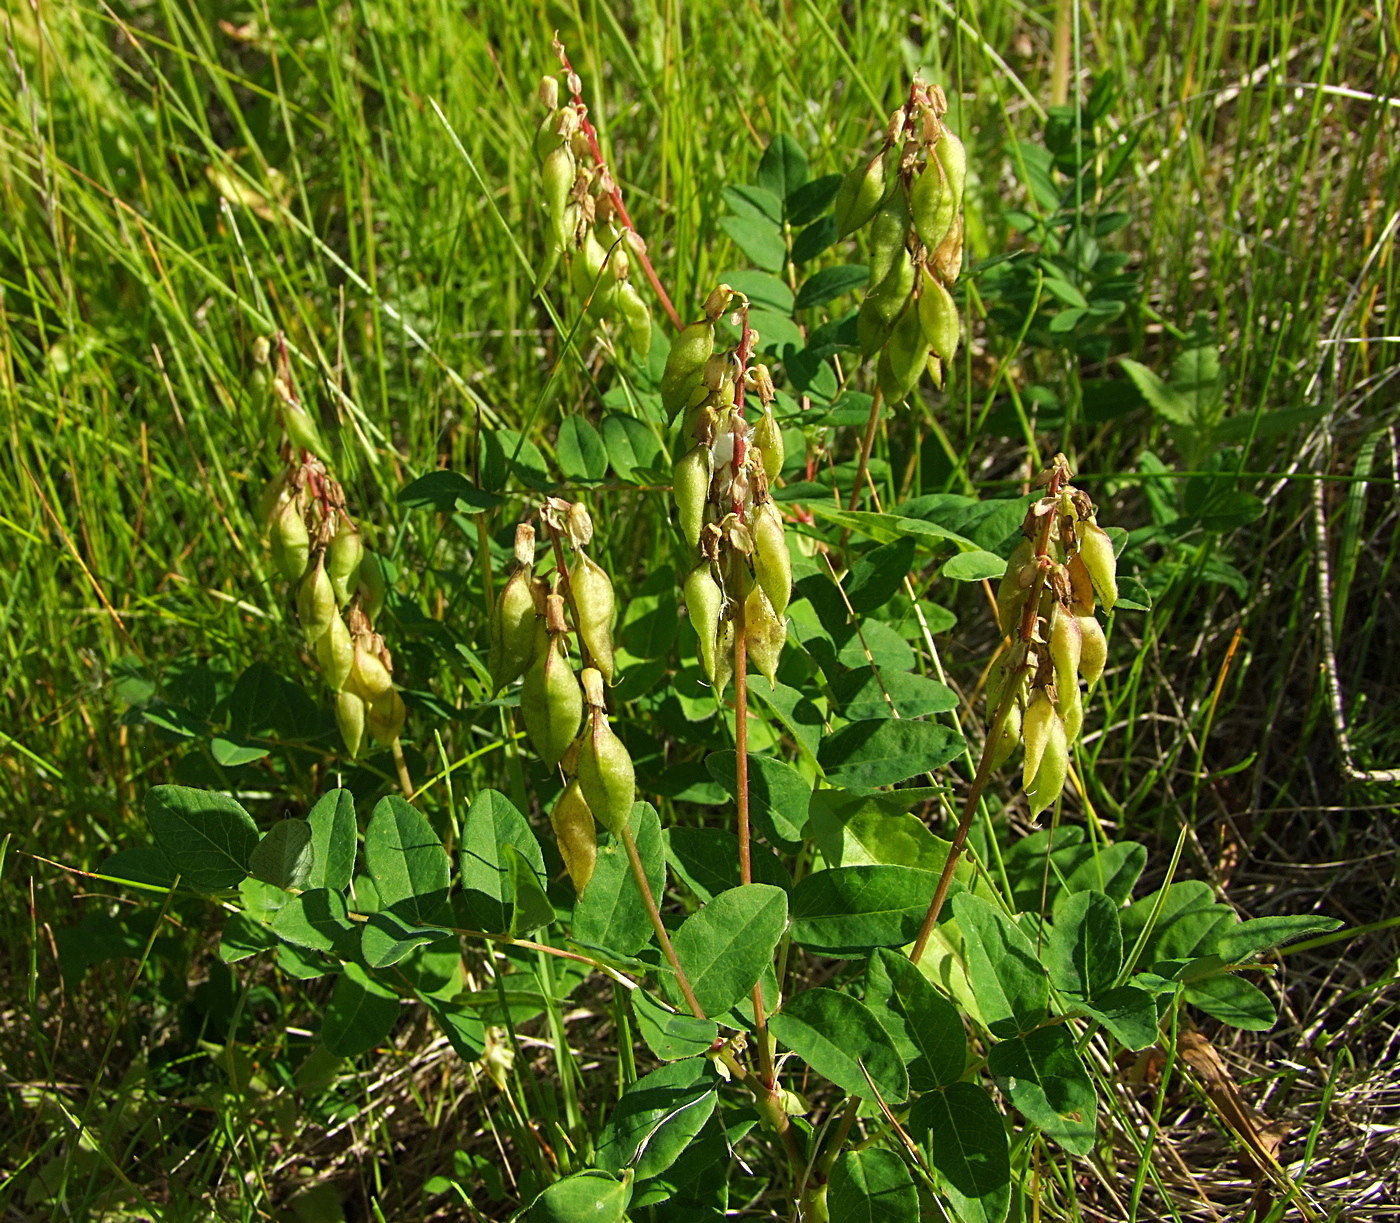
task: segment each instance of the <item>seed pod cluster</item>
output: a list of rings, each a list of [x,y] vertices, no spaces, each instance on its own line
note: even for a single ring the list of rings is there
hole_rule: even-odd
[[[741,630],[747,659],[773,683],[786,635],[785,613],[792,590],[791,560],[782,519],[768,492],[782,467],[782,435],[771,409],[774,389],[766,368],[748,363],[757,338],[747,325],[747,303],[727,286],[719,286],[706,302],[704,319],[684,329],[673,344],[661,388],[671,412],[681,414],[673,487],[677,522],[690,555],[683,587],[684,604],[697,635],[699,661],[710,682],[721,692],[732,677],[735,644]],[[737,302],[742,338],[736,350],[714,353],[714,322]],[[745,398],[751,395],[759,400],[759,414],[752,423],[745,417]]]
[[[281,409],[280,420],[286,435],[281,450],[287,465],[265,492],[260,508],[274,565],[290,585],[304,642],[335,698],[336,717],[348,755],[357,756],[368,740],[387,747],[400,736],[407,709],[392,682],[392,656],[372,625],[383,607],[386,589],[382,565],[348,512],[343,487],[329,474],[319,436],[294,395],[285,343],[279,340],[270,386]],[[263,339],[257,351],[267,352],[268,342]]]
[[[615,678],[616,656],[613,637],[617,601],[609,575],[585,550],[593,542],[593,523],[584,505],[550,496],[538,510],[538,528],[529,522],[516,527],[513,570],[497,597],[491,614],[488,668],[496,691],[520,678],[520,708],[528,742],[549,769],[561,769],[567,784],[551,812],[551,823],[565,867],[579,894],[587,886],[596,860],[595,820],[616,835],[625,827],[635,798],[635,776],[629,752],[609,726],[605,709],[605,685]],[[537,532],[547,543],[548,568],[536,573]]]
[[[941,387],[944,367],[954,359],[959,341],[959,315],[950,291],[960,272],[963,237],[962,209],[967,157],[963,146],[943,121],[948,101],[940,88],[915,81],[906,104],[892,116],[881,153],[849,172],[836,196],[835,215],[842,235],[869,225],[869,286],[857,317],[858,341],[865,356],[878,355],[877,380],[886,399],[895,403],[909,396],[925,369]]]
[[[536,134],[535,151],[540,162],[544,204],[549,226],[545,262],[538,280],[545,282],[561,258],[567,260],[571,287],[590,319],[610,324],[639,359],[644,359],[650,348],[652,328],[651,311],[631,280],[631,256],[643,249],[641,238],[626,222],[616,185],[599,151],[597,137],[580,96],[581,82],[571,69],[564,78],[571,97],[562,103],[559,76],[543,77],[538,95],[547,112]]]
[[[1072,476],[1064,456],[1058,455],[1042,479],[1047,492],[1031,506],[1021,529],[1025,538],[1013,552],[997,593],[998,624],[1013,640],[989,679],[987,697],[997,738],[990,746],[993,766],[1007,762],[1019,744],[1024,747],[1022,783],[1033,816],[1050,806],[1059,796],[1068,772],[1069,750],[1081,732],[1084,713],[1080,681],[1092,685],[1101,677],[1106,659],[1106,639],[1095,606],[1111,612],[1117,600],[1116,563],[1112,542],[1096,521],[1096,509],[1088,496],[1070,483]]]

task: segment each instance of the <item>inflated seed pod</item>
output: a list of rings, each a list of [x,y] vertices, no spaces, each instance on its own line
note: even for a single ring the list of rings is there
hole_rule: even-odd
[[[925,269],[923,275],[918,303],[918,313],[923,332],[932,351],[945,363],[951,363],[957,351],[960,332],[960,320],[956,305],[950,293],[937,278]]]
[[[753,562],[756,580],[764,592],[777,615],[782,616],[790,600],[792,584],[791,559],[780,515],[771,502],[764,502],[752,508],[750,519],[750,527],[754,544]]]
[[[782,470],[785,456],[784,443],[781,430],[771,410],[765,409],[762,415],[754,425],[751,443],[758,450],[764,471],[770,484],[777,480]]]
[[[350,689],[346,689],[335,693],[335,712],[339,729],[348,755],[353,758],[358,756],[364,744],[368,710],[366,703],[360,694]]]
[[[720,623],[715,636],[714,651],[714,670],[712,674],[712,680],[715,691],[721,694],[726,690],[734,675],[734,655],[736,632],[734,619],[723,619]]]
[[[283,427],[294,446],[311,453],[324,461],[328,461],[327,451],[316,424],[308,412],[299,406],[284,399],[279,403]]]
[[[1051,701],[1043,688],[1034,691],[1026,708],[1023,720],[1023,740],[1025,744],[1025,757],[1023,767],[1023,788],[1029,789],[1051,736],[1052,726],[1059,726],[1062,734],[1063,727]]]
[[[575,158],[567,144],[559,143],[544,155],[543,166],[544,201],[550,224],[551,241],[549,254],[551,261],[563,252],[571,236],[570,211],[570,198],[577,170]]]
[[[775,684],[776,671],[786,639],[786,626],[784,618],[776,612],[761,585],[755,584],[746,597],[744,603],[744,627],[747,656],[757,670],[769,680],[771,684]]]
[[[688,574],[683,585],[684,604],[698,638],[698,653],[703,670],[713,684],[716,680],[717,672],[716,643],[724,597],[723,592],[713,576],[710,561],[704,561]]]
[[[579,782],[575,777],[568,785],[553,805],[550,814],[550,821],[565,868],[573,884],[577,895],[582,896],[594,872],[597,856],[595,819],[582,793]]]
[[[693,447],[676,462],[673,468],[673,493],[677,510],[678,522],[684,538],[692,549],[698,547],[712,476],[712,456],[709,446],[699,445]]]
[[[313,644],[328,628],[332,620],[338,617],[335,594],[325,569],[324,556],[318,556],[315,566],[303,576],[297,591],[297,608],[304,639],[309,644]]]
[[[1063,725],[1067,742],[1072,743],[1077,740],[1082,729],[1084,713],[1082,696],[1076,675],[1068,684],[1061,684],[1057,679],[1055,708]]]
[[[1024,581],[1025,571],[1034,556],[1034,550],[1030,540],[1023,540],[1014,549],[1009,559],[1006,571],[999,585],[996,599],[999,627],[1004,634],[1014,635],[1019,625],[1028,597],[1028,584]]]
[[[1092,613],[1076,617],[1081,633],[1080,674],[1088,685],[1094,685],[1101,677],[1106,663],[1107,647],[1105,634],[1096,617]]]
[[[936,276],[946,285],[952,285],[957,279],[961,271],[964,227],[962,216],[957,215],[947,235],[931,256],[931,265]]]
[[[1068,770],[1068,741],[1064,724],[1057,715],[1050,724],[1045,744],[1034,775],[1024,782],[1023,788],[1029,801],[1029,814],[1033,817],[1053,804],[1062,791]]]
[[[332,618],[327,630],[314,642],[314,650],[318,666],[331,690],[338,693],[344,688],[353,668],[355,653],[350,631],[341,617],[337,615]]]
[[[305,574],[309,559],[310,541],[303,510],[299,498],[287,498],[275,513],[270,542],[274,562],[287,581],[296,581]]]
[[[1078,525],[1080,552],[1095,589],[1106,611],[1111,611],[1119,598],[1116,578],[1116,559],[1111,538],[1093,521],[1082,521]]]
[[[869,277],[868,284],[878,287],[896,267],[899,260],[909,254],[906,243],[910,227],[910,215],[906,193],[897,186],[887,196],[874,216],[870,238]]]
[[[933,151],[946,176],[950,193],[953,199],[955,210],[961,208],[965,189],[967,158],[966,150],[960,139],[945,127],[942,136],[935,145]]]
[[[1015,703],[1008,710],[991,751],[991,768],[998,768],[1007,762],[1021,742],[1022,734],[1022,713],[1019,703]]]
[[[338,604],[342,607],[347,603],[358,584],[358,575],[365,551],[362,536],[353,523],[342,521],[338,525],[336,534],[327,549],[326,567]]]
[[[884,151],[867,162],[855,167],[844,177],[835,197],[833,211],[838,227],[838,237],[844,237],[865,225],[875,214],[885,194],[886,183]]]
[[[635,773],[630,754],[608,724],[607,715],[597,707],[591,709],[591,723],[580,748],[578,764],[578,779],[582,794],[597,821],[615,835],[620,836],[627,825],[635,798]]]
[[[1057,687],[1077,687],[1080,672],[1083,641],[1082,630],[1077,618],[1062,606],[1056,606],[1050,625],[1048,645]]]
[[[533,656],[536,642],[537,611],[532,579],[528,570],[521,568],[512,574],[498,596],[489,623],[488,667],[494,691],[499,691],[524,673]]]
[[[587,314],[596,321],[605,318],[611,313],[615,299],[618,281],[611,269],[607,267],[608,252],[597,239],[594,230],[590,228],[574,258],[571,271],[573,289],[580,301],[586,303]]]
[[[660,384],[663,405],[670,418],[689,405],[692,393],[713,350],[714,340],[714,322],[707,320],[685,326],[672,343]]]
[[[372,623],[377,620],[383,609],[387,593],[387,584],[381,560],[377,554],[367,548],[363,555],[358,573],[358,595],[362,609]]]
[[[392,674],[377,646],[381,643],[376,636],[358,636],[354,642],[354,657],[352,673],[352,684],[368,702],[374,703],[393,690]]]
[[[877,368],[877,379],[887,402],[893,405],[901,402],[913,391],[925,369],[930,349],[915,303],[909,302],[896,322],[881,353]]]
[[[863,355],[868,356],[879,350],[886,342],[910,298],[915,282],[915,270],[911,254],[901,245],[888,275],[871,290],[862,302],[857,315],[857,338]]]
[[[604,570],[583,552],[579,551],[569,572],[569,581],[578,620],[577,629],[592,665],[598,669],[608,683],[612,682],[615,672],[613,629],[616,613],[616,601],[612,583]]]
[[[919,238],[930,251],[936,249],[948,233],[956,214],[957,204],[945,171],[940,161],[934,157],[928,161],[911,187],[909,200],[912,223]]]
[[[372,702],[368,708],[367,727],[375,742],[382,746],[388,747],[399,737],[406,719],[406,708],[398,692],[391,690]]]
[[[629,280],[618,283],[615,305],[623,325],[626,341],[635,358],[645,359],[650,350],[652,333],[652,316],[649,308],[633,283]]]
[[[530,742],[547,767],[553,769],[563,757],[576,735],[583,715],[583,698],[581,689],[564,652],[562,634],[550,634],[547,646],[541,650],[525,673],[520,698],[521,711]]]

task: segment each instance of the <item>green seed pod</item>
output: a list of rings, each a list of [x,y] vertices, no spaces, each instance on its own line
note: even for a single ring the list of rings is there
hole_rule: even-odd
[[[350,632],[343,619],[337,615],[332,618],[327,630],[314,642],[314,651],[318,665],[329,687],[335,692],[340,693],[344,688],[353,668],[355,653]]]
[[[834,200],[834,214],[838,227],[838,238],[844,237],[865,225],[874,215],[885,193],[885,160],[883,151],[868,162],[853,168],[844,178]]]
[[[709,447],[705,445],[693,446],[673,467],[673,491],[680,528],[691,549],[698,548],[712,476],[712,455]]]
[[[1006,571],[999,585],[996,600],[999,626],[1003,634],[1014,636],[1020,623],[1028,596],[1028,584],[1024,581],[1026,569],[1035,554],[1030,540],[1023,540],[1013,551],[1009,559]]]
[[[1116,578],[1116,559],[1111,538],[1093,521],[1084,521],[1078,524],[1080,553],[1100,599],[1106,611],[1111,611],[1119,598]]]
[[[1012,705],[1008,711],[996,740],[991,749],[991,768],[999,768],[1009,760],[1021,742],[1022,728],[1022,713],[1019,703]]]
[[[378,619],[383,609],[387,593],[387,585],[382,563],[378,555],[367,548],[362,557],[358,573],[358,595],[362,609],[372,623]]]
[[[1080,673],[1087,684],[1094,685],[1101,677],[1106,663],[1107,647],[1105,634],[1096,617],[1092,614],[1077,617],[1081,633]]]
[[[965,190],[967,155],[962,141],[945,126],[941,137],[934,147],[933,152],[944,172],[955,209],[961,209]]]
[[[1045,745],[1034,776],[1024,782],[1023,788],[1029,801],[1029,813],[1032,818],[1053,804],[1062,792],[1068,770],[1068,740],[1063,722],[1056,714],[1049,724]]]
[[[328,461],[327,451],[316,424],[308,412],[302,408],[283,400],[280,404],[282,424],[287,435],[295,446],[311,453],[324,461]]]
[[[315,567],[303,577],[297,591],[297,608],[304,639],[309,644],[313,644],[328,628],[331,621],[338,615],[335,594],[325,569],[324,556],[318,556]]]
[[[590,228],[573,261],[571,272],[573,289],[581,302],[585,303],[588,316],[597,322],[611,314],[618,282],[608,265],[608,252],[598,240],[594,231]]]
[[[367,726],[374,741],[381,746],[388,747],[399,737],[406,719],[406,707],[397,691],[391,690],[370,704],[368,712]]]
[[[578,620],[577,629],[593,666],[599,670],[608,683],[612,682],[615,672],[613,629],[616,613],[616,602],[612,583],[604,570],[580,550],[569,573],[569,581]]]
[[[580,749],[578,780],[582,794],[597,821],[616,836],[620,836],[627,825],[635,799],[635,773],[630,754],[610,727],[605,713],[595,708],[592,713],[591,725]]]
[[[712,677],[713,686],[717,694],[723,694],[732,680],[734,673],[734,654],[736,635],[735,622],[731,619],[725,619],[720,622],[714,641],[714,671]]]
[[[500,592],[490,619],[488,665],[494,692],[498,692],[523,674],[533,657],[536,642],[537,612],[532,580],[528,570],[518,568]]]
[[[273,530],[284,505],[292,499],[292,493],[288,486],[287,473],[284,472],[270,481],[259,494],[255,504],[255,518],[270,534]]]
[[[751,440],[751,444],[758,449],[765,474],[770,484],[774,483],[779,477],[784,463],[785,451],[782,433],[770,409],[765,409],[763,414],[755,424]]]
[[[957,280],[961,270],[963,247],[963,221],[961,215],[955,217],[953,224],[944,240],[932,254],[930,261],[933,272],[944,285],[951,286]]]
[[[910,298],[915,282],[915,270],[911,255],[902,247],[889,273],[863,300],[857,316],[857,336],[863,356],[869,356],[883,347]]]
[[[713,351],[714,339],[714,322],[706,320],[688,325],[678,334],[671,347],[660,384],[663,405],[670,419],[689,404],[692,394]]]
[[[1081,627],[1077,619],[1061,606],[1057,605],[1051,619],[1048,645],[1054,671],[1057,688],[1077,687],[1080,669],[1083,639]]]
[[[616,305],[623,324],[627,343],[634,356],[640,360],[645,360],[650,350],[652,333],[652,318],[650,310],[633,283],[629,280],[618,283]]]
[[[578,779],[572,779],[550,811],[550,821],[563,862],[578,896],[582,895],[593,875],[597,858],[595,819],[584,797]]]
[[[375,643],[382,644],[376,636],[358,636],[354,642],[354,658],[351,684],[372,705],[393,690],[392,674]]]
[[[704,561],[687,575],[683,585],[683,598],[689,617],[698,637],[698,652],[703,670],[712,683],[716,683],[717,673],[716,642],[724,599],[723,591],[713,577],[710,561]]]
[[[786,610],[790,599],[792,584],[791,558],[781,517],[771,502],[763,502],[753,508],[750,515],[750,528],[754,543],[753,563],[756,579],[776,614],[781,617]]]
[[[577,170],[576,160],[567,144],[558,144],[545,154],[543,164],[544,201],[550,224],[550,260],[564,251],[571,236],[570,199]]]
[[[892,405],[902,402],[913,391],[925,369],[930,350],[916,306],[910,301],[896,322],[877,363],[877,377],[886,401]]]
[[[947,235],[955,217],[957,205],[945,172],[939,160],[935,158],[928,161],[911,188],[909,201],[912,221],[919,238],[930,251],[935,250]]]
[[[550,634],[547,647],[540,651],[526,673],[519,700],[527,734],[536,752],[550,769],[555,768],[575,738],[583,713],[582,691],[564,653],[562,634]]]
[[[1050,699],[1043,688],[1034,691],[1025,712],[1023,722],[1023,738],[1025,745],[1025,757],[1023,767],[1023,789],[1029,789],[1039,767],[1051,735],[1051,727],[1058,725],[1063,733],[1063,727]]]
[[[755,584],[744,601],[744,625],[747,656],[752,663],[772,684],[776,683],[776,671],[786,639],[786,626],[784,618],[776,612],[761,585]]]
[[[353,523],[342,521],[338,525],[336,534],[327,550],[327,572],[339,606],[345,605],[358,585],[358,573],[365,551],[362,536]]]
[[[956,305],[950,293],[937,278],[925,269],[918,301],[918,313],[923,332],[934,353],[947,364],[953,361],[959,344],[960,321]]]
[[[271,534],[271,549],[275,565],[288,581],[297,581],[305,574],[309,560],[310,541],[303,510],[297,498],[288,498],[276,513]]]
[[[354,691],[347,689],[335,693],[335,710],[338,726],[348,755],[352,758],[358,757],[364,745],[368,708],[362,696]]]
[[[901,257],[908,258],[907,239],[911,221],[906,193],[897,186],[887,195],[872,224],[868,283],[873,286],[879,286],[895,268]]]
[[[1073,744],[1077,740],[1082,729],[1084,715],[1082,695],[1079,688],[1077,675],[1066,685],[1056,684],[1056,709],[1064,728],[1067,743]]]

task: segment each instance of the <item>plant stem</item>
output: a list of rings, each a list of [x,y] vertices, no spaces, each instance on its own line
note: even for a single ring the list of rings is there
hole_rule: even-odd
[[[699,1003],[675,951],[663,922],[635,841],[630,828],[623,827],[621,838],[628,854],[633,874],[647,909],[652,925],[664,954],[676,975],[677,984],[687,1004],[696,1018],[705,1019],[706,1015]]]
[[[877,385],[872,401],[870,413],[862,443],[857,472],[848,509],[853,510],[857,508],[868,479],[868,464],[878,426],[883,397],[881,388]]]

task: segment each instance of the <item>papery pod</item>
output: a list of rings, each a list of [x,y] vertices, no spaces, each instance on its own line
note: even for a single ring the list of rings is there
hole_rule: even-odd
[[[781,616],[786,610],[790,600],[792,584],[791,557],[787,546],[786,535],[779,513],[771,502],[763,502],[753,508],[750,517],[750,527],[754,545],[753,562],[756,579],[777,614]]]
[[[372,624],[378,619],[383,609],[387,594],[387,585],[380,556],[367,548],[363,554],[358,573],[358,594],[362,608]]]
[[[693,447],[674,464],[673,471],[673,492],[677,510],[678,524],[687,543],[693,549],[697,547],[704,524],[705,509],[712,477],[712,456],[708,446],[698,445]]]
[[[942,135],[934,147],[933,152],[944,172],[955,209],[961,207],[965,190],[967,159],[966,149],[960,139],[944,126]]]
[[[585,303],[588,315],[596,321],[610,315],[615,300],[618,281],[608,264],[608,252],[598,240],[594,231],[590,228],[575,256],[572,266],[572,287],[581,302]]]
[[[337,723],[349,757],[358,757],[364,744],[368,711],[366,703],[360,693],[347,689],[335,693],[335,711]]]
[[[691,395],[713,350],[715,325],[709,319],[685,326],[672,343],[660,384],[663,405],[669,417],[674,417],[676,413],[689,405]]]
[[[930,349],[915,304],[909,302],[890,333],[877,365],[877,380],[887,402],[893,405],[901,402],[912,392],[925,369]]]
[[[1077,617],[1081,633],[1080,674],[1088,685],[1094,685],[1101,677],[1106,664],[1107,646],[1105,634],[1096,617],[1092,613]]]
[[[1008,710],[991,750],[990,768],[998,768],[1009,760],[1022,740],[1022,713],[1019,703],[1013,703]],[[995,708],[989,701],[989,708]]]
[[[592,665],[600,671],[608,683],[612,682],[615,672],[613,629],[616,613],[616,602],[612,583],[604,570],[580,550],[569,573],[569,581],[578,620],[577,629]]]
[[[289,498],[276,510],[270,538],[273,561],[286,580],[295,582],[305,574],[309,560],[310,550],[310,539],[303,510],[298,498]]]
[[[297,608],[304,639],[309,644],[313,644],[328,628],[332,620],[338,617],[335,594],[325,569],[323,556],[318,558],[314,567],[303,576],[297,592]]]
[[[915,270],[911,254],[901,246],[895,262],[888,275],[871,290],[862,302],[857,317],[857,338],[863,356],[871,355],[884,345],[910,298],[915,282]]]
[[[736,635],[735,623],[733,619],[725,619],[720,622],[714,641],[714,670],[712,676],[713,687],[717,693],[722,695],[734,677],[734,654]]]
[[[565,868],[573,884],[577,895],[582,896],[594,872],[597,856],[595,819],[584,797],[578,780],[573,778],[555,803],[550,813],[550,821]]]
[[[1071,606],[1076,615],[1092,615],[1095,604],[1093,583],[1082,555],[1075,553],[1066,563],[1065,567],[1071,590]]]
[[[279,403],[283,428],[294,446],[309,452],[324,461],[328,461],[328,453],[315,422],[307,411],[299,406],[284,400]]]
[[[595,708],[592,712],[592,723],[580,748],[578,764],[578,779],[582,794],[597,821],[616,836],[620,836],[627,825],[635,799],[635,773],[630,754],[608,724],[606,714]]]
[[[553,769],[563,757],[576,736],[583,713],[583,693],[564,652],[561,634],[550,634],[548,644],[537,656],[525,673],[520,698],[520,707],[530,742],[547,767]]]
[[[999,626],[1003,634],[1015,636],[1019,626],[1029,593],[1029,584],[1025,580],[1025,569],[1033,559],[1034,550],[1030,540],[1023,540],[1014,549],[1009,559],[1006,571],[999,585],[996,600]]]
[[[710,561],[704,561],[687,575],[683,585],[684,604],[698,638],[698,653],[703,670],[713,684],[717,679],[717,637],[724,600],[723,591],[713,576]]]
[[[1034,776],[1024,781],[1023,787],[1029,801],[1029,813],[1032,818],[1053,804],[1062,792],[1068,769],[1068,741],[1065,727],[1057,714],[1050,723],[1047,738]]]
[[[352,672],[355,653],[350,631],[341,616],[334,616],[325,632],[313,644],[318,667],[332,691],[339,693],[344,687]]]
[[[761,674],[772,684],[776,684],[776,672],[786,640],[786,626],[784,618],[776,612],[761,585],[755,584],[744,600],[744,628],[747,657]]]
[[[498,596],[489,621],[489,639],[488,667],[494,691],[498,692],[524,673],[533,656],[537,638],[537,611],[532,579],[526,570],[518,569],[508,580]]]
[[[1028,790],[1040,766],[1041,760],[1052,735],[1052,728],[1057,727],[1063,736],[1063,726],[1057,713],[1045,690],[1041,688],[1036,690],[1031,697],[1024,714],[1022,735],[1025,746],[1025,757],[1023,767],[1023,788]]]
[[[362,536],[353,523],[342,521],[338,526],[336,534],[327,549],[326,567],[338,604],[343,607],[349,600],[358,583],[358,573],[365,551]]]
[[[962,263],[964,226],[962,216],[957,215],[947,235],[931,255],[931,266],[936,276],[946,285],[951,285],[959,278]]]
[[[868,283],[873,286],[879,286],[896,267],[901,258],[909,255],[906,243],[910,227],[910,215],[905,192],[896,186],[888,195],[874,217],[870,237],[869,278]]]
[[[1118,600],[1118,589],[1116,579],[1116,559],[1111,538],[1093,521],[1085,521],[1078,524],[1080,553],[1100,599],[1106,611],[1111,611]]]
[[[378,650],[370,636],[359,636],[354,641],[353,685],[367,701],[373,703],[388,694],[393,688],[392,674]]]
[[[926,270],[923,274],[918,305],[918,313],[923,332],[935,355],[946,363],[951,363],[957,351],[960,334],[960,320],[956,305],[950,293],[937,278]]]
[[[884,151],[867,162],[854,168],[843,179],[834,200],[833,211],[838,227],[838,238],[844,237],[865,225],[875,214],[885,193],[886,184]]]
[[[392,690],[370,703],[368,712],[367,727],[375,742],[382,746],[389,746],[399,737],[406,719],[406,708],[398,692]]]
[[[929,160],[914,182],[910,192],[910,212],[913,225],[920,239],[929,250],[935,250],[947,235],[956,215],[957,203],[941,163],[936,158]]]
[[[617,289],[616,306],[622,321],[627,345],[636,358],[645,359],[650,350],[652,333],[652,318],[650,310],[633,283],[629,280],[618,283]]]
[[[785,457],[782,433],[771,410],[765,409],[762,415],[754,425],[751,443],[758,449],[765,474],[770,484],[776,482],[781,473]]]

